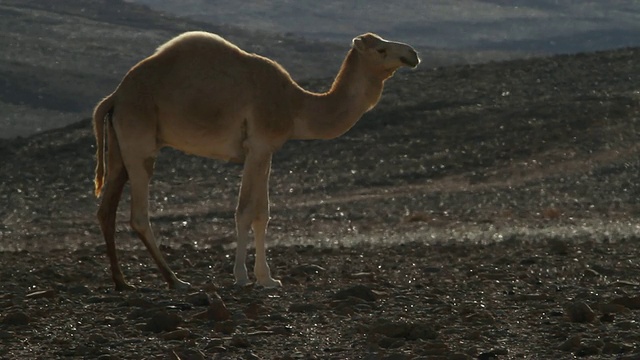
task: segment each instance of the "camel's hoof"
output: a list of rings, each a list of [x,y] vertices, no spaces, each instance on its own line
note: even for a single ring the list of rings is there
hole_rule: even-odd
[[[180,290],[187,290],[191,289],[191,284],[189,283],[176,278],[173,282],[174,283],[169,285],[169,286],[171,289]]]
[[[236,279],[234,286],[239,287],[247,287],[253,285],[253,283],[247,278],[245,279]]]
[[[271,278],[267,278],[267,279],[257,281],[257,284],[265,288],[278,288],[282,287],[282,281]]]
[[[115,286],[115,290],[118,291],[133,291],[137,289],[136,287],[130,284],[125,282],[120,282],[122,283],[116,283]]]

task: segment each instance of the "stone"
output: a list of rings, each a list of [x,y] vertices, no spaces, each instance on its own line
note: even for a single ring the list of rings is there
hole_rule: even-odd
[[[291,271],[291,275],[294,276],[310,275],[314,274],[318,274],[326,271],[326,269],[318,265],[312,264],[304,264],[293,268]]]
[[[244,315],[249,319],[255,320],[257,319],[264,314],[266,314],[269,312],[268,310],[265,306],[261,304],[256,302],[251,302],[244,310]]]
[[[210,320],[221,321],[227,320],[231,318],[231,313],[227,308],[224,302],[219,298],[213,298],[207,310],[207,315]]]
[[[422,323],[396,322],[382,320],[379,321],[370,328],[371,332],[380,334],[392,338],[404,338],[408,340],[422,339],[425,340],[437,338],[438,332],[432,327],[426,324]]]
[[[601,313],[606,314],[626,314],[631,313],[631,310],[625,306],[620,304],[612,303],[608,303],[606,304],[599,304],[598,309]]]
[[[192,317],[196,319],[201,319],[215,321],[225,321],[231,318],[231,312],[227,308],[222,299],[218,298],[212,299],[210,304],[206,311],[199,312]]]
[[[618,304],[626,307],[632,310],[636,310],[640,309],[640,296],[628,297],[630,296],[623,296],[612,300],[611,303],[616,304]]]
[[[298,313],[306,313],[315,312],[320,309],[320,308],[321,307],[314,303],[292,303],[289,308],[289,312]]]
[[[92,292],[90,288],[84,285],[75,285],[77,286],[72,286],[67,289],[68,294],[79,295],[87,295],[91,293]]]
[[[183,340],[188,338],[191,334],[190,330],[186,329],[175,329],[177,330],[167,332],[161,335],[160,337],[164,340]]]
[[[156,333],[165,332],[170,332],[176,330],[178,326],[182,323],[182,318],[178,315],[174,313],[169,313],[163,310],[155,312],[147,322],[143,328],[144,330],[149,331]]]
[[[30,321],[31,320],[29,316],[24,312],[20,311],[14,311],[5,315],[0,323],[4,325],[14,326],[27,325]]]
[[[58,293],[54,290],[50,289],[49,290],[45,290],[33,292],[26,295],[25,294],[25,298],[30,299],[35,299],[46,298],[50,299],[55,297]]]
[[[229,346],[237,347],[242,348],[247,348],[251,346],[251,344],[247,336],[240,334],[234,334],[229,342]]]
[[[194,306],[209,306],[211,303],[211,297],[207,293],[203,291],[199,291],[199,292],[192,293],[187,295],[186,297],[186,301]]]
[[[581,345],[582,336],[581,334],[577,334],[570,337],[558,346],[557,348],[562,351],[568,352],[572,351],[576,349]]]
[[[381,348],[390,349],[394,349],[399,348],[403,346],[405,342],[405,340],[401,338],[397,338],[389,337],[383,335],[379,337],[377,343]]]
[[[568,317],[570,321],[574,322],[583,323],[589,323],[593,321],[596,317],[596,315],[589,305],[582,301],[578,301],[567,306],[565,310]]]
[[[450,352],[449,346],[443,342],[437,341],[435,342],[426,342],[423,346],[421,350],[421,354],[423,355],[440,356],[444,356]]]
[[[343,300],[349,297],[354,297],[373,302],[377,299],[377,296],[372,289],[365,285],[356,285],[351,287],[339,290],[333,297],[338,300]]]

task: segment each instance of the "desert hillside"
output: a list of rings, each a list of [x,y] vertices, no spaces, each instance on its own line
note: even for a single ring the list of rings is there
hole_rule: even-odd
[[[240,167],[163,150],[152,185],[152,223],[172,267],[194,286],[187,294],[167,290],[143,246],[129,231],[126,193],[118,221],[117,241],[126,276],[140,289],[135,292],[113,292],[102,240],[94,216],[97,204],[91,192],[95,149],[88,119],[34,136],[0,142],[0,202],[0,263],[0,356],[7,358],[59,358],[71,356],[109,359],[160,358],[202,359],[209,358],[287,359],[298,358],[446,359],[503,358],[554,359],[575,357],[635,359],[640,356],[638,298],[638,135],[640,99],[637,82],[640,51],[632,48],[605,52],[401,72],[389,82],[382,103],[345,136],[333,141],[290,142],[275,156],[271,182],[272,214],[269,236],[269,256],[275,276],[284,280],[283,289],[237,288],[232,283],[234,224],[233,217]],[[304,82],[308,88],[326,88],[329,80]]]
[[[0,138],[0,358],[191,359],[560,359],[640,359],[639,234],[640,48],[631,48],[476,64],[441,66],[428,62],[414,71],[401,70],[388,82],[380,104],[343,137],[329,141],[291,141],[275,155],[270,185],[272,205],[267,251],[274,276],[283,280],[283,289],[233,286],[234,214],[241,166],[162,150],[151,186],[151,222],[170,266],[193,287],[185,293],[166,289],[159,272],[128,224],[128,187],[120,205],[116,237],[123,271],[137,291],[115,292],[95,214],[98,202],[93,195],[95,145],[87,110],[118,81],[125,68],[170,35],[195,26],[125,2],[80,1],[93,7],[62,6],[57,2],[1,2],[0,13],[17,31],[0,41],[9,42],[0,59],[3,74],[2,121],[47,115],[60,126],[31,135]],[[266,36],[264,42],[303,53],[343,47],[296,38]],[[299,77],[304,88],[325,90],[333,80],[326,75]],[[26,26],[37,19],[51,25],[47,30]],[[317,56],[317,68],[327,68],[330,61]],[[32,34],[23,41],[13,41],[18,34]],[[233,35],[246,30],[219,28]],[[254,259],[252,254],[246,262],[251,272]],[[76,62],[60,61],[73,55]]]

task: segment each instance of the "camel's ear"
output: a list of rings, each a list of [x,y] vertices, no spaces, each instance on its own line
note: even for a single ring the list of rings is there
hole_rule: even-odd
[[[364,41],[361,36],[357,36],[359,37],[354,38],[352,42],[352,47],[361,52],[364,52],[366,48]]]

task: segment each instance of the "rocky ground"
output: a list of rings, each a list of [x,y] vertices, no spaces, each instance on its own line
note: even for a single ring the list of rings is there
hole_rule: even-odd
[[[608,52],[403,72],[390,81],[381,104],[345,136],[334,141],[291,142],[275,156],[271,182],[272,212],[268,252],[274,275],[283,280],[283,289],[237,288],[232,284],[233,244],[233,210],[241,167],[193,157],[169,150],[162,152],[152,186],[152,223],[172,268],[194,287],[187,292],[167,291],[154,264],[127,226],[128,199],[124,198],[118,222],[118,243],[125,274],[139,290],[119,293],[112,289],[104,248],[94,215],[97,202],[92,196],[94,142],[88,120],[32,137],[0,141],[0,358],[201,359],[217,358],[262,359],[350,358],[387,359],[491,359],[640,358],[640,330],[638,194],[638,143],[640,50],[626,49]],[[312,89],[326,88],[330,80],[305,82]]]

